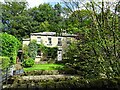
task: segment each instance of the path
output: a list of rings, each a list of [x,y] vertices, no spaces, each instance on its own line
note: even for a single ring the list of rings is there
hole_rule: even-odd
[[[59,78],[67,77],[67,78],[80,77],[78,76],[66,75],[41,75],[37,76],[22,76],[22,79],[25,80],[46,80],[50,79]]]

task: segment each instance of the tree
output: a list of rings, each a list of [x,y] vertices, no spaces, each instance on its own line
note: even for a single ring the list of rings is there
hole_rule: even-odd
[[[115,11],[110,9],[110,7],[115,8],[114,6],[109,3],[106,3],[106,4],[103,2],[99,3],[99,4],[92,1],[93,2],[88,3],[87,6],[86,4],[82,4],[86,9],[86,11],[91,12],[90,16],[91,22],[91,24],[88,29],[84,27],[82,30],[81,29],[78,35],[79,37],[78,43],[77,41],[75,45],[71,45],[67,51],[66,53],[68,58],[69,65],[76,70],[78,70],[81,76],[82,76],[85,78],[95,78],[102,77],[104,76],[108,78],[120,75],[120,68],[119,49],[119,44],[120,46],[119,39],[119,31],[118,26],[119,28],[118,21],[118,14],[114,12],[117,12]],[[76,5],[79,3],[73,2],[74,4],[71,5],[77,4]],[[74,60],[71,62],[69,62],[69,60]],[[81,23],[77,23],[79,25],[81,25]],[[97,11],[98,9],[99,11],[99,12]],[[77,17],[75,16],[74,16],[75,18]],[[88,5],[88,4],[89,4],[89,8]],[[69,7],[71,7],[70,5]],[[91,11],[92,9],[92,13]],[[76,24],[76,22],[74,23]]]
[[[71,13],[71,14],[67,20],[67,32],[70,33],[79,33],[79,31],[85,28],[89,28],[90,27],[92,23],[91,24],[91,19],[90,15],[92,12],[93,11],[88,11],[83,9],[81,10],[77,10]]]
[[[3,27],[2,31],[5,32],[6,32],[10,34],[15,36],[16,37],[20,40],[22,40],[22,37],[24,37],[28,35],[28,37],[31,32],[30,29],[31,31],[31,24],[32,20],[30,16],[27,14],[27,10],[26,7],[27,3],[25,2],[5,2],[5,4],[2,4],[2,19]]]

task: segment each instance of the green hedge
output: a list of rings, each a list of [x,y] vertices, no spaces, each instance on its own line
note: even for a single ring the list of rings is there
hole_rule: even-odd
[[[13,36],[9,34],[5,33],[0,33],[0,44],[1,42],[0,47],[1,51],[0,52],[0,56],[6,56],[10,58],[11,64],[15,64],[16,63],[16,59],[18,50],[19,49],[21,44],[19,40]]]
[[[4,57],[0,56],[0,61],[2,65],[2,69],[5,69],[9,67],[10,62],[10,58],[8,57]]]

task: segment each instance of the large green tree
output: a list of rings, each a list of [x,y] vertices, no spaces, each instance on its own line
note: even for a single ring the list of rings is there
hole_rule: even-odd
[[[25,2],[4,2],[6,3],[2,4],[2,20],[3,26],[2,31],[5,32],[6,32],[13,35],[19,39],[22,40],[23,37],[28,37],[31,31],[30,31],[32,26],[31,25],[32,19],[27,13],[27,3]]]
[[[84,78],[88,78],[106,77],[111,78],[109,77],[119,76],[120,74],[120,62],[119,55],[120,51],[119,46],[120,45],[119,38],[120,37],[119,30],[119,20],[118,22],[119,17],[115,10],[111,10],[110,7],[114,8],[116,8],[109,3],[104,4],[106,3],[103,2],[99,3],[99,4],[94,2],[90,2],[88,8],[88,4],[84,4],[82,5],[86,8],[85,11],[86,9],[89,13],[92,9],[92,13],[90,15],[91,21],[91,25],[89,25],[89,28],[83,27],[83,29],[82,30],[78,28],[79,32],[80,31],[78,35],[79,39],[78,37],[79,41],[71,45],[68,49],[66,54],[68,58],[69,66],[79,71],[80,75],[84,77]],[[79,13],[75,16],[74,16],[76,19]],[[80,25],[81,25],[81,23],[77,23]],[[75,2],[72,3],[76,4]],[[99,5],[100,3],[102,5]],[[100,11],[97,11],[98,10]]]

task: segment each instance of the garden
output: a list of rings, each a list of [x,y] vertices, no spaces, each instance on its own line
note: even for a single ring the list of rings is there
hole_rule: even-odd
[[[120,1],[112,3],[113,2],[104,2],[104,0],[101,2],[96,2],[92,1],[82,4],[81,0],[77,0],[74,3],[73,0],[69,0],[69,4],[63,0],[66,7],[62,7],[59,3],[53,6],[45,3],[33,8],[27,9],[27,3],[23,2],[10,2],[0,3],[2,7],[3,12],[2,13],[2,24],[0,28],[2,31],[0,34],[0,66],[2,78],[1,82],[3,86],[3,90],[7,89],[11,90],[16,89],[59,89],[57,88],[64,89],[77,89],[77,88],[81,89],[102,90],[119,90],[120,88],[120,29],[119,25],[120,21]],[[71,43],[65,49],[64,47],[64,52],[62,57],[62,61],[57,61],[57,53],[58,47],[47,47],[42,44],[37,44],[35,40],[31,41],[28,46],[26,45],[22,48],[22,38],[28,38],[31,33],[48,32],[57,32],[56,36],[61,36],[65,29],[68,34],[73,34],[78,35],[74,38],[77,39]],[[16,58],[19,50],[23,50],[22,54],[23,56],[20,63],[16,62]],[[43,56],[40,60],[40,62],[36,63],[35,60],[37,52],[41,50]],[[14,71],[18,71],[18,73],[14,73]],[[19,71],[23,70],[21,74]]]

